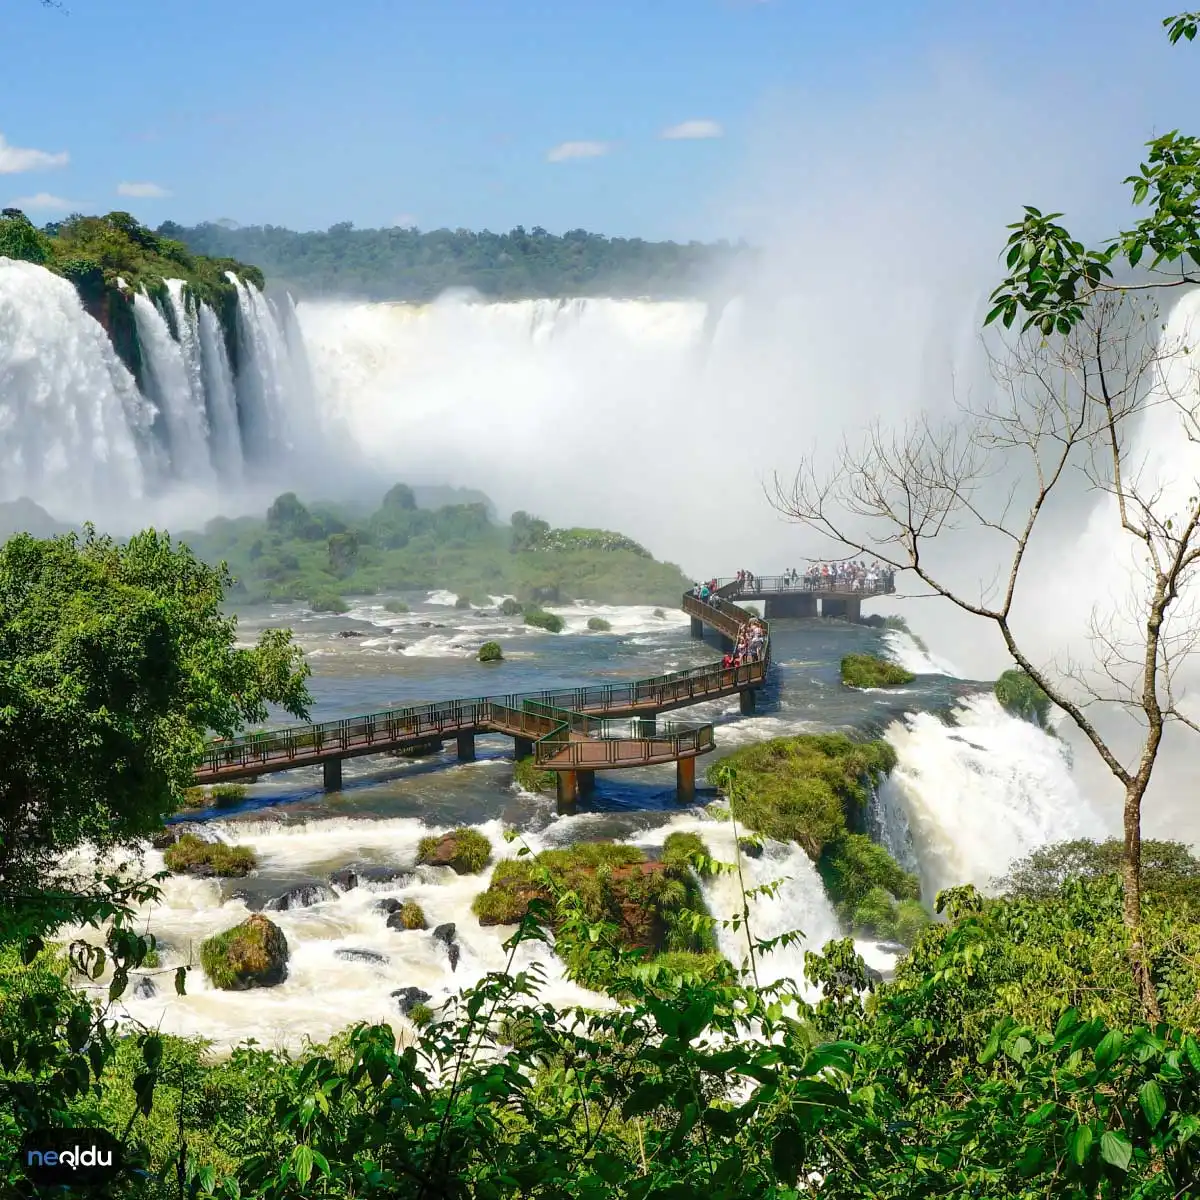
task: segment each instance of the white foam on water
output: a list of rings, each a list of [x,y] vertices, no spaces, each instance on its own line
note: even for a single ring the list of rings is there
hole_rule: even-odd
[[[984,887],[1018,858],[1043,845],[1072,838],[1108,836],[1097,809],[1077,790],[1062,742],[1028,722],[1008,715],[991,694],[964,699],[955,709],[955,724],[948,725],[930,713],[911,714],[888,728],[886,736],[897,752],[898,762],[890,780],[913,835],[925,896],[933,897],[939,889],[968,882]]]
[[[884,635],[884,641],[889,657],[900,666],[914,674],[921,675],[937,674],[961,678],[961,672],[948,660],[932,653],[924,647],[909,633],[898,630],[887,630]]]
[[[442,589],[429,592],[425,602],[431,605],[454,607],[458,599],[457,593]]]
[[[600,618],[609,622],[613,634],[625,635],[672,632],[688,625],[689,617],[678,607],[660,607],[644,605],[602,605],[579,601],[569,606],[547,606],[546,611],[556,614],[564,620],[564,633],[572,634],[588,632],[586,623],[593,618]],[[647,644],[636,639],[634,644]]]

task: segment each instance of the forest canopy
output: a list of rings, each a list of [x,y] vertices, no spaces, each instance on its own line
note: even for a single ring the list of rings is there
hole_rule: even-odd
[[[707,296],[715,280],[752,261],[755,252],[743,243],[658,242],[608,237],[576,228],[558,237],[539,227],[501,232],[439,229],[422,232],[415,228],[358,229],[346,221],[322,231],[298,232],[274,225],[233,227],[226,223],[205,223],[189,228],[168,221],[158,228],[159,235],[183,243],[195,253],[255,263],[274,281],[301,297],[325,294],[350,295],[370,300],[429,301],[450,288],[469,288],[494,299],[594,296],[676,298]]]

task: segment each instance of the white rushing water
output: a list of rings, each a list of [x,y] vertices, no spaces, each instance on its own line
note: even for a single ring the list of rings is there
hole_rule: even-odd
[[[205,398],[209,420],[212,457],[219,474],[228,482],[236,484],[243,475],[243,458],[236,392],[223,331],[215,315],[207,305],[201,303],[198,321],[202,368],[205,381]]]
[[[72,284],[36,265],[0,257],[0,500],[28,496],[61,510],[65,501],[85,508],[115,493],[138,501],[153,483],[157,470],[150,448],[154,408],[138,391],[134,380],[115,353],[104,329],[85,312]]]

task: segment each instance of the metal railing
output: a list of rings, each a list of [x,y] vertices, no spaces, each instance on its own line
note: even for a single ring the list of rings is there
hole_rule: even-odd
[[[849,581],[833,582],[825,577],[814,578],[804,575],[799,575],[793,580],[790,576],[754,577],[753,584],[749,586],[735,579],[718,579],[718,592],[722,595],[756,596],[779,593],[806,593],[813,592],[865,596],[895,594],[894,578],[884,578],[869,586],[864,582]],[[726,591],[732,587],[734,591]]]
[[[247,734],[231,740],[210,743],[199,760],[197,775],[215,775],[225,769],[275,765],[300,759],[310,762],[327,752],[360,750],[375,745],[490,727],[531,737],[537,762],[573,760],[588,752],[571,749],[584,744],[626,743],[674,745],[691,754],[713,746],[712,726],[670,726],[671,732],[613,738],[610,724],[596,713],[644,708],[651,710],[763,683],[770,660],[769,627],[761,621],[767,632],[760,658],[731,669],[715,663],[622,684],[609,684],[418,704],[345,719]],[[719,596],[711,605],[688,593],[683,596],[684,611],[708,623],[728,637],[735,638],[754,614]],[[630,731],[639,729],[635,719]]]

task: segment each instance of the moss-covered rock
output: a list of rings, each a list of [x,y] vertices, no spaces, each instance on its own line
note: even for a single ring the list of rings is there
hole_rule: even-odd
[[[841,662],[841,677],[844,685],[856,688],[878,688],[904,685],[915,680],[915,675],[896,664],[874,655],[866,654],[852,654],[844,657]]]
[[[288,948],[286,937],[278,926],[261,914],[253,914],[246,921],[205,941],[200,948],[201,964],[212,986],[226,990],[245,990],[250,988],[274,986],[284,981],[287,972]]]
[[[527,607],[524,613],[524,623],[556,634],[561,632],[565,626],[563,619],[556,614],[549,613],[539,608],[533,607]]]
[[[318,593],[309,597],[308,602],[310,609],[316,613],[326,613],[341,614],[349,611],[349,606],[343,598],[334,593]]]
[[[419,1002],[412,1006],[407,1015],[412,1024],[418,1028],[422,1028],[430,1024],[435,1016],[434,1011],[428,1004]]]
[[[484,642],[478,652],[478,660],[482,663],[500,662],[503,661],[503,653],[500,644],[494,641]]]
[[[885,741],[855,741],[843,734],[807,734],[761,742],[735,751],[707,770],[708,781],[728,793],[733,816],[748,829],[780,841],[796,841],[816,862],[826,844],[850,830],[861,830],[870,787],[889,773],[895,764],[895,750]]]
[[[410,610],[409,605],[403,601],[399,600],[391,600],[384,603],[385,611],[394,614],[407,614]]]
[[[473,909],[481,925],[514,924],[524,917],[533,899],[550,901],[556,892],[569,891],[577,895],[589,920],[610,923],[622,947],[645,951],[650,957],[667,952],[714,954],[717,944],[710,924],[693,918],[709,915],[695,874],[686,861],[685,844],[676,842],[671,854],[654,863],[635,847],[607,842],[582,843],[568,849],[544,851],[533,857],[498,862],[488,888],[474,899]],[[574,945],[560,926],[557,949],[581,980],[595,986],[606,986],[589,968],[587,945]],[[548,873],[551,886],[547,886],[543,873]]]
[[[920,901],[920,885],[917,877],[901,868],[886,849],[860,834],[847,834],[825,845],[817,865],[829,898],[844,926],[852,932],[899,940],[900,903]],[[928,923],[929,918],[917,902],[921,924]],[[912,925],[913,913],[908,911],[907,924]]]
[[[486,836],[468,827],[459,827],[446,835],[424,837],[419,843],[417,860],[419,864],[449,866],[458,874],[472,874],[481,871],[491,859],[492,846]]]
[[[612,628],[611,623],[604,618],[596,617],[590,617],[587,623],[587,630],[595,632],[610,632]]]
[[[193,834],[188,833],[181,836],[164,850],[164,862],[168,869],[177,873],[185,873],[203,877],[241,877],[246,875],[258,865],[254,850],[245,846],[230,846],[224,843],[205,841]]]
[[[1004,672],[994,684],[994,694],[1004,709],[1011,714],[1034,724],[1043,729],[1047,727],[1050,713],[1051,701],[1044,691],[1023,669],[1014,668]]]
[[[217,807],[230,807],[241,803],[247,795],[247,789],[245,785],[232,783],[214,785],[210,790],[209,794],[212,804]]]
[[[514,780],[520,788],[528,792],[537,793],[550,793],[555,792],[557,784],[556,772],[539,768],[533,756],[527,756],[514,761]]]
[[[427,920],[423,909],[419,903],[410,900],[405,902],[395,911],[390,914],[387,920],[388,927],[394,929],[408,931],[427,929]]]
[[[514,598],[510,596],[505,598],[502,602],[499,610],[502,615],[508,617],[519,615],[524,611],[522,604]]]

